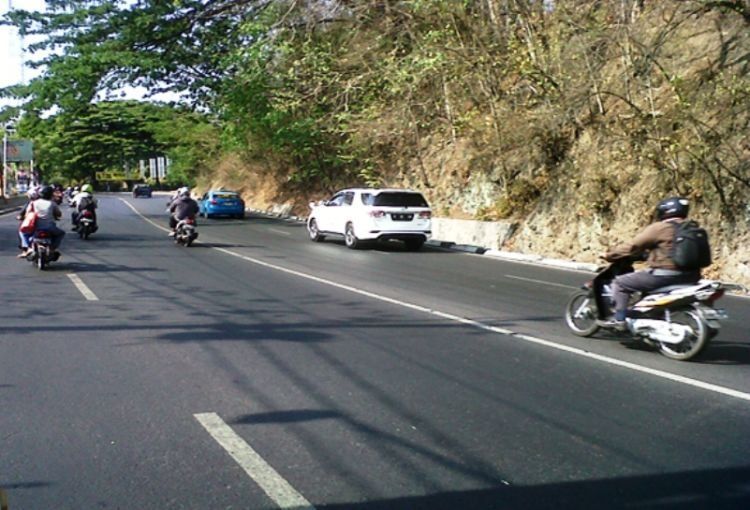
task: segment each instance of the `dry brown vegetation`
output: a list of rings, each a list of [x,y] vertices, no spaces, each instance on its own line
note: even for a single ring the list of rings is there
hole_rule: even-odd
[[[441,215],[517,222],[519,226],[508,248],[592,262],[607,244],[629,237],[647,222],[658,198],[676,193],[691,198],[697,218],[710,228],[717,258],[711,274],[750,283],[750,238],[748,234],[750,183],[750,1],[717,2],[694,0],[559,0],[552,2],[524,0],[481,0],[462,2],[447,0],[353,0],[344,2],[307,2],[328,5],[324,18],[309,15],[284,34],[287,60],[275,61],[269,72],[294,72],[297,79],[285,82],[284,101],[294,100],[293,115],[312,119],[326,145],[321,148],[339,157],[328,168],[300,179],[299,172],[310,160],[268,150],[248,135],[246,153],[230,157],[205,181],[243,188],[252,203],[262,206],[282,202],[294,204],[296,212],[305,213],[307,201],[342,186],[361,184],[407,186],[423,190]]]

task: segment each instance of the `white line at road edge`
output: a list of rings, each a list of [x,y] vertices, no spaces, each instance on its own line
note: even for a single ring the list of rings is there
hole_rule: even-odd
[[[676,382],[742,400],[750,401],[750,393],[745,392],[709,383],[660,370],[646,367],[629,362],[594,353],[578,348],[556,343],[551,341],[523,334],[519,334],[507,329],[491,326],[477,321],[387,297],[304,273],[272,264],[219,247],[210,247],[215,250],[247,261],[265,267],[310,280],[385,302],[432,315],[480,329],[513,337],[517,339],[563,351],[580,356]],[[120,199],[144,220],[163,230],[168,230],[144,216],[125,200]]]
[[[258,485],[281,509],[308,510],[316,509],[282,477],[254,450],[238,435],[215,413],[201,413],[193,415],[209,433],[229,454]]]
[[[98,298],[80,278],[77,274],[71,273],[67,275],[77,288],[83,295],[87,300],[92,301],[98,301]]]

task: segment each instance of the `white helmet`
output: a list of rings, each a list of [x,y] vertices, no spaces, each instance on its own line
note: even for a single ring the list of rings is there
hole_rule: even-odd
[[[186,186],[179,188],[177,191],[178,196],[190,196],[190,189]]]

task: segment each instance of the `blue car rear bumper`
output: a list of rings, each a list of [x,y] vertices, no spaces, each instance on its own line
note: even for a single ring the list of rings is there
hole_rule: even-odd
[[[229,207],[215,206],[210,205],[202,208],[202,213],[209,215],[238,215],[246,213],[242,206],[233,207]]]

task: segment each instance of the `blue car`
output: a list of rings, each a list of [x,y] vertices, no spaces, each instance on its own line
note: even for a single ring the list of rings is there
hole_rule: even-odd
[[[199,214],[205,218],[209,218],[215,216],[226,216],[238,218],[245,218],[245,203],[237,192],[220,189],[221,190],[211,190],[205,193],[198,202],[199,204]]]

